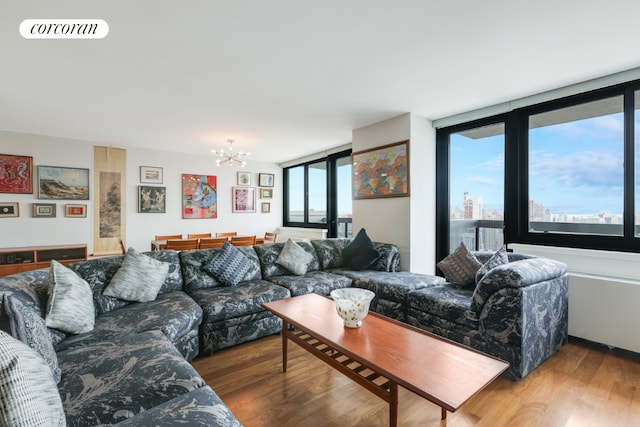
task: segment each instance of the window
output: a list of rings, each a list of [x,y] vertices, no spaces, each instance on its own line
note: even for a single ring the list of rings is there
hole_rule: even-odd
[[[513,110],[505,114],[437,130],[437,235],[437,258],[442,259],[462,241],[477,249],[494,249],[500,242],[499,232],[495,229],[488,234],[486,230],[502,226],[504,242],[636,252],[640,252],[640,115],[640,80]],[[495,175],[488,174],[488,165],[495,166]],[[504,196],[502,207],[498,202],[500,190]],[[497,178],[501,172],[504,178],[501,184]],[[504,147],[501,159],[498,147]]]
[[[285,214],[284,225],[292,227],[321,228],[328,229],[328,237],[351,237],[351,160],[350,150],[331,155],[323,159],[290,167],[284,169],[285,190],[284,207]]]

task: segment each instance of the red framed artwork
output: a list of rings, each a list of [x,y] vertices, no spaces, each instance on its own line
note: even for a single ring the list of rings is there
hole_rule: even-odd
[[[182,218],[187,219],[198,219],[217,218],[217,180],[216,176],[187,174],[182,174]]]
[[[21,156],[0,154],[0,193],[9,193],[32,194],[33,190],[32,184],[33,180],[32,178],[33,162],[32,157],[28,156]]]

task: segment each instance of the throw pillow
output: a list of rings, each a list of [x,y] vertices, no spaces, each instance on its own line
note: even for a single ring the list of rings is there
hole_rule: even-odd
[[[303,248],[291,239],[288,239],[275,262],[290,271],[296,275],[304,275],[307,271],[309,264],[312,260],[312,255],[304,250]]]
[[[4,295],[2,306],[8,317],[10,327],[11,335],[15,338],[26,344],[35,351],[42,356],[51,369],[56,383],[60,382],[61,376],[61,372],[59,368],[57,356],[54,349],[52,338],[44,322],[44,319],[32,308],[26,307],[20,300],[9,295]]]
[[[47,327],[59,329],[68,333],[77,334],[89,332],[93,329],[95,321],[95,311],[93,303],[93,293],[88,283],[71,270],[53,259],[49,275],[49,291],[45,321]]]
[[[207,264],[203,266],[203,270],[211,275],[224,285],[231,286],[235,286],[244,279],[245,275],[250,271],[251,267],[250,260],[234,246],[227,241],[223,246],[212,258]]]
[[[484,276],[488,272],[495,267],[505,264],[509,263],[507,250],[504,244],[486,263],[484,263],[476,273],[475,278],[476,285]]]
[[[155,300],[161,287],[165,281],[169,268],[169,264],[165,262],[159,261],[139,252],[131,247],[127,252],[121,266],[103,292],[103,295],[109,296],[129,301],[140,302],[147,302]]]
[[[351,241],[342,251],[343,264],[350,269],[355,270],[362,270],[372,265],[378,258],[380,254],[375,248],[365,229],[363,227]]]
[[[467,248],[462,242],[456,250],[441,261],[436,266],[443,272],[447,281],[456,286],[465,286],[474,283],[476,273],[482,265],[472,253]]]
[[[51,370],[42,357],[25,344],[0,330],[0,395],[2,399],[0,406],[0,425],[7,426],[66,426],[66,420],[61,399]]]

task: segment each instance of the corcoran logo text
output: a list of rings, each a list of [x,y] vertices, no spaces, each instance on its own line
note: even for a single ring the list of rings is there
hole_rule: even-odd
[[[26,19],[19,25],[19,30],[22,37],[29,39],[101,39],[107,36],[109,29],[108,23],[101,19]]]

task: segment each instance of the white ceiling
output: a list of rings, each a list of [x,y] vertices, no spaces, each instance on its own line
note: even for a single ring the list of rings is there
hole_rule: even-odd
[[[487,106],[640,66],[640,24],[640,2],[633,0],[535,0],[412,0],[200,0],[180,2],[165,0],[54,1],[0,0],[0,129],[86,140],[101,145],[150,148],[210,155],[210,149],[226,146],[226,139],[234,139],[236,148],[251,151],[256,160],[282,162],[349,143],[354,129],[407,112],[434,119]],[[106,20],[111,30],[103,40],[26,40],[17,31],[21,20],[32,18],[89,18]]]

